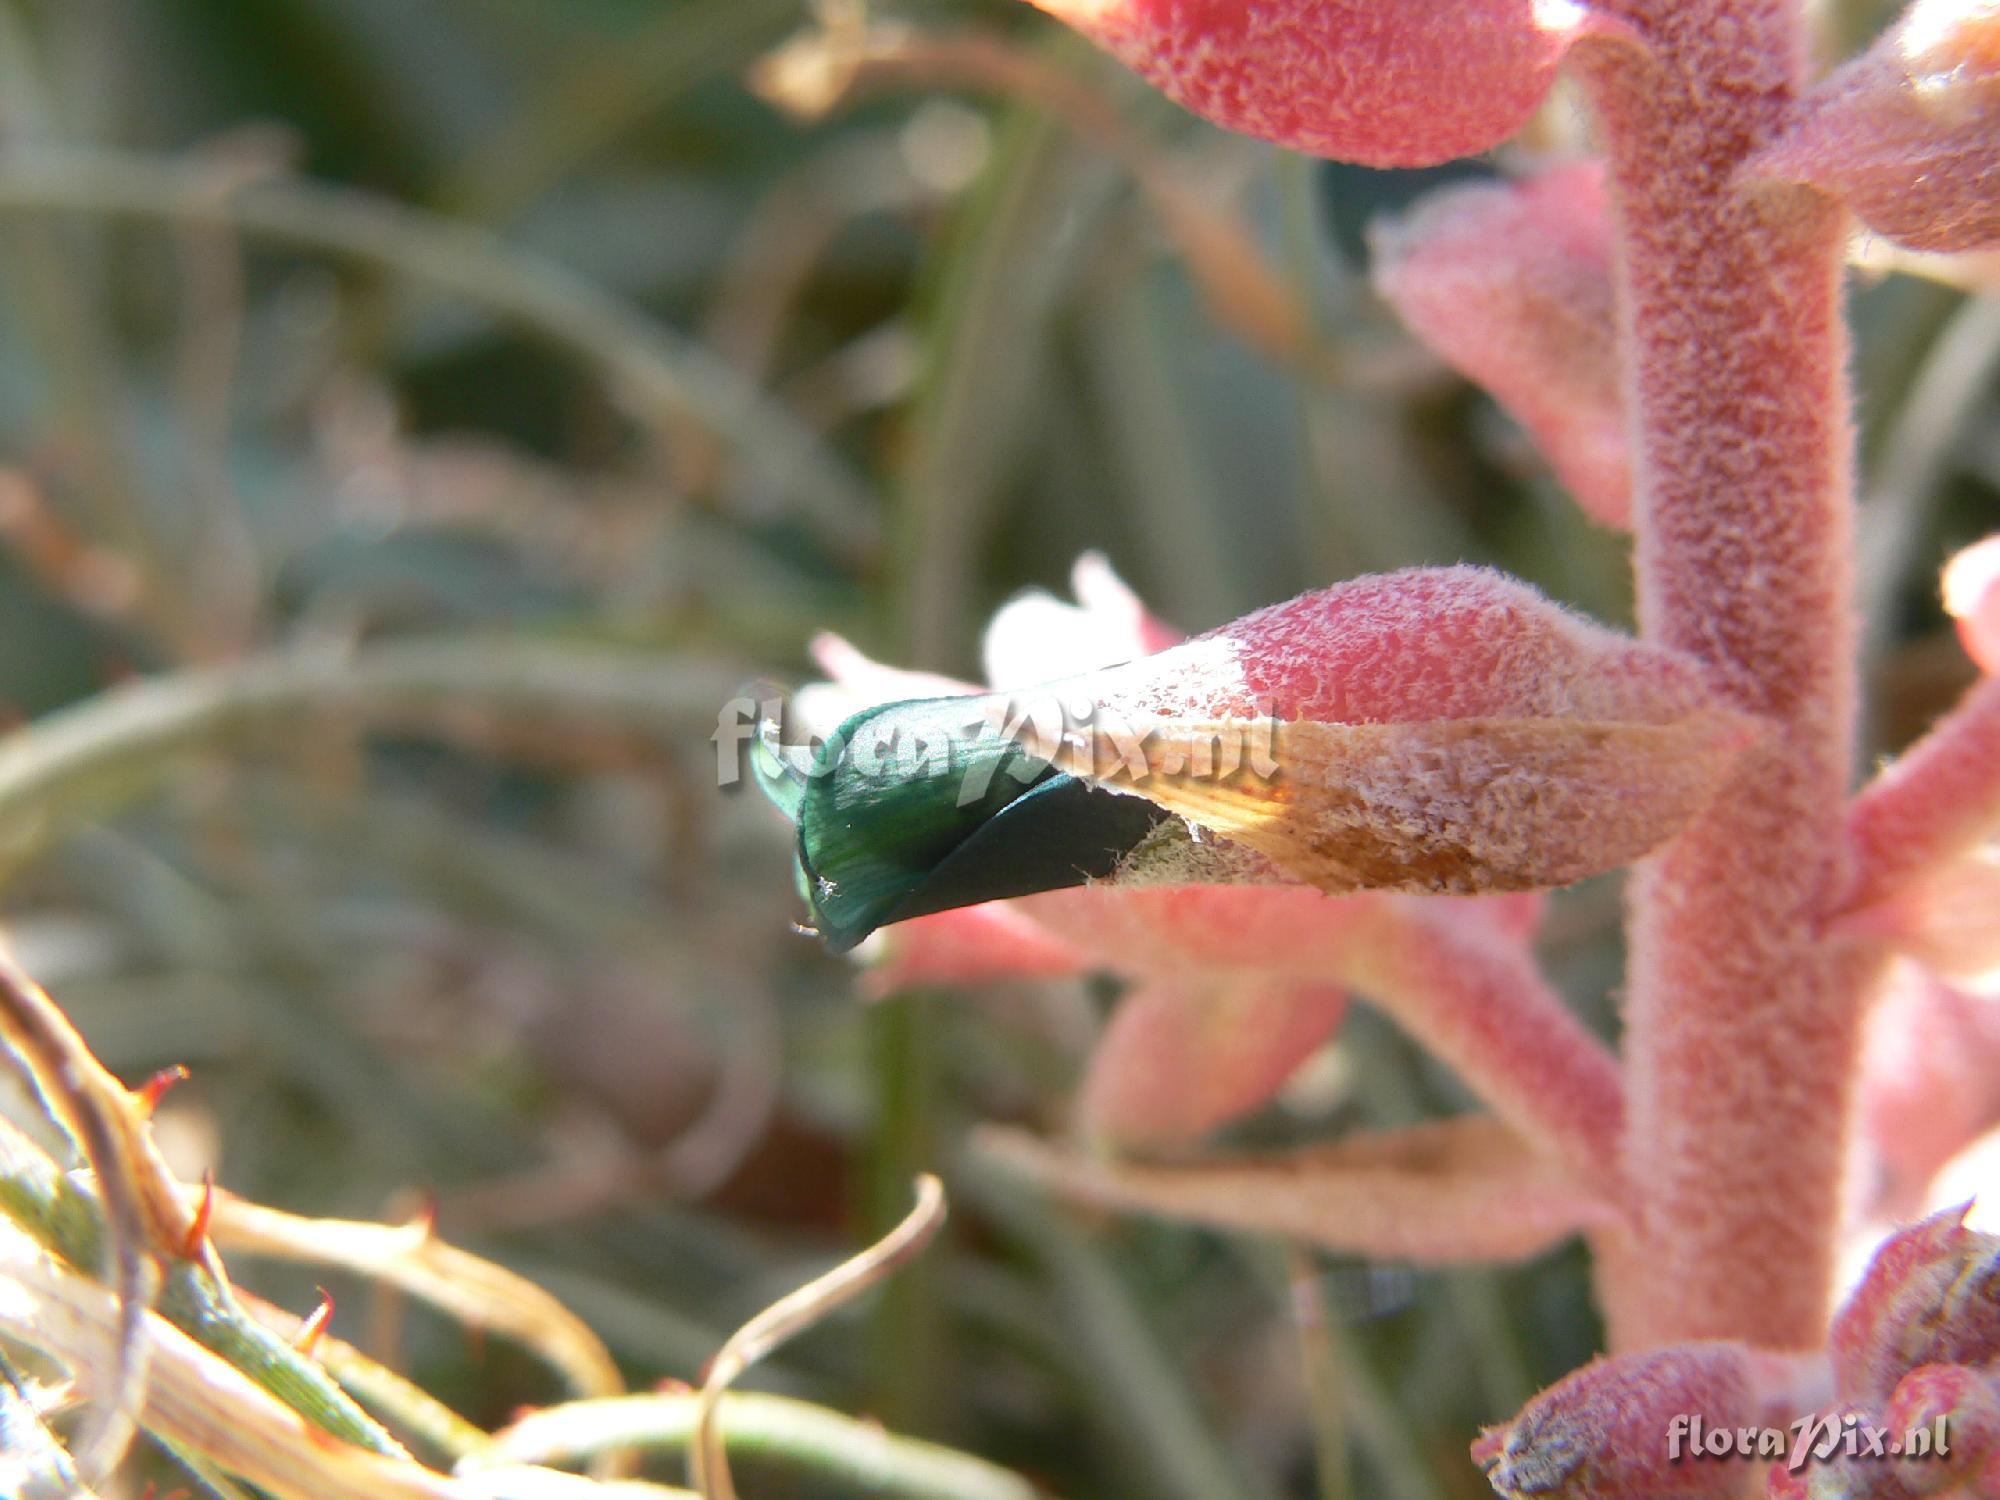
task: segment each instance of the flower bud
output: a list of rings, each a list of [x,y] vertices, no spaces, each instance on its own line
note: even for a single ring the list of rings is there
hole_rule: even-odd
[[[1315,155],[1380,167],[1427,165],[1489,149],[1518,131],[1542,100],[1569,45],[1600,22],[1577,0],[1207,0],[1035,0],[1144,76],[1178,103],[1219,125]]]
[[[1909,1371],[1897,1385],[1884,1410],[1883,1423],[1893,1438],[1907,1444],[1896,1465],[1897,1476],[1906,1488],[1918,1495],[1936,1494],[1972,1479],[2000,1450],[2000,1391],[1992,1375],[1961,1364],[1926,1364]],[[1907,1439],[1921,1432],[1928,1450],[1920,1454],[1908,1452]]]
[[[1766,1420],[1756,1357],[1741,1343],[1702,1340],[1595,1361],[1536,1396],[1509,1425],[1489,1431],[1472,1450],[1499,1495],[1537,1500],[1736,1500],[1754,1476],[1756,1436],[1751,1434],[1750,1457],[1740,1454],[1739,1434]]]
[[[1844,1399],[1870,1406],[1885,1401],[1909,1369],[1927,1363],[1980,1364],[2000,1358],[2000,1239],[1965,1227],[1965,1207],[1939,1213],[1895,1233],[1882,1243],[1861,1283],[1833,1323],[1830,1346],[1837,1389]]]

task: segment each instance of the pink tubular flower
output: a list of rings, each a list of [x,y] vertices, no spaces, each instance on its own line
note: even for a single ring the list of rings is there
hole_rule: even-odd
[[[1057,977],[1103,968],[1135,981],[1093,1053],[1078,1108],[1085,1129],[1110,1141],[1158,1146],[1184,1143],[1263,1104],[1337,1028],[1346,1008],[1345,991],[1308,977],[1324,970],[1324,941],[1339,925],[1298,903],[1329,910],[1341,905],[1313,890],[1277,886],[1071,890],[935,913],[887,928],[865,986],[876,995],[914,984]],[[1020,595],[994,616],[983,645],[984,666],[993,686],[1032,684],[1083,665],[1111,665],[1175,645],[1183,636],[1150,614],[1100,555],[1086,554],[1072,571],[1075,605],[1036,591]],[[807,711],[827,726],[868,703],[905,695],[979,691],[972,685],[908,674],[870,662],[838,637],[826,636],[813,649],[833,682],[807,691]],[[1317,956],[1259,942],[1279,932],[1321,943]],[[1533,924],[1534,900],[1507,902],[1515,927]],[[1262,956],[1273,967],[1238,972]]]
[[[1367,889],[1470,894],[1549,887],[1613,868],[1648,852],[1700,806],[1756,731],[1754,722],[1723,707],[1701,672],[1678,654],[1623,638],[1556,607],[1520,583],[1473,568],[1446,568],[1363,577],[1258,611],[1206,635],[1134,660],[977,701],[998,743],[1099,789],[1148,801],[1180,821],[1128,851],[1114,871],[1118,881],[1165,884],[1222,879],[1293,880],[1338,893]],[[1166,635],[1131,604],[1118,627],[1104,632],[1101,614],[1032,596],[1004,609],[989,634],[988,657],[1007,679],[1057,646],[1071,667]],[[838,762],[813,776],[875,777],[897,766],[899,724],[915,717],[878,712],[849,719]],[[823,661],[861,689],[842,708],[905,683],[831,638],[817,645]],[[837,785],[825,813],[849,851],[868,855],[863,792]],[[846,896],[815,856],[802,822],[802,852],[827,896]],[[928,726],[953,720],[944,709],[914,703]],[[825,689],[808,691],[816,719],[830,720]]]
[[[1610,237],[1601,164],[1579,161],[1517,184],[1483,183],[1445,189],[1428,197],[1406,218],[1372,231],[1376,286],[1412,331],[1460,371],[1486,388],[1536,440],[1581,507],[1604,525],[1628,525],[1632,480],[1615,332]]]
[[[796,822],[805,893],[819,927],[844,949],[878,928],[895,979],[1105,968],[1133,984],[1090,1066],[1080,1105],[1085,1128],[1115,1145],[1180,1146],[1263,1103],[1338,1024],[1349,993],[1378,1004],[1491,1109],[1444,1128],[1359,1137],[1288,1160],[1146,1163],[1025,1150],[1026,1168],[1097,1202],[1239,1226],[1260,1224],[1330,1246],[1443,1260],[1522,1255],[1572,1233],[1623,1233],[1623,1089],[1611,1054],[1569,1012],[1526,952],[1541,889],[1619,866],[1651,850],[1702,806],[1761,725],[1728,707],[1689,658],[1594,626],[1505,577],[1463,566],[1362,577],[1264,609],[1178,644],[1099,563],[1079,572],[1077,607],[1032,594],[1000,611],[985,643],[994,692],[896,675],[829,637],[814,648],[840,682],[801,695],[834,738],[809,767],[781,746],[782,783],[766,788]],[[870,697],[948,692],[868,706]],[[993,771],[968,789],[966,766]]]
[[[1779,139],[1752,158],[1747,174],[1806,182],[1844,200],[1870,229],[1918,250],[1950,252],[1974,250],[2000,243],[2000,11],[1988,0],[1914,0],[1899,21],[1863,54],[1827,78],[1802,101],[1797,119]]]
[[[1581,36],[1605,24],[1574,0],[1204,0],[1035,0],[1147,78],[1176,102],[1222,126],[1315,155],[1382,167],[1425,165],[1486,150],[1517,132],[1542,100],[1566,51]]]
[[[1231,856],[1188,848],[1163,856],[1155,882],[1098,884],[936,913],[887,927],[869,987],[1110,970],[1135,984],[1093,1058],[1081,1099],[1082,1123],[1102,1138],[1159,1146],[1187,1141],[1263,1103],[1337,1027],[1350,988],[1382,1003],[1476,1078],[1483,1054],[1509,1055],[1511,1035],[1559,1060],[1568,1048],[1582,1049],[1582,1080],[1520,1110],[1533,1135],[1537,1107],[1568,1111],[1600,1140],[1615,1134],[1616,1103],[1576,1027],[1520,965],[1542,904],[1533,892],[1406,906],[1406,898],[1373,892],[1341,898],[1282,880],[1284,871],[1244,849]],[[1204,711],[1227,711],[1278,693],[1317,712],[1458,714],[1470,729],[1496,710],[1537,713],[1577,706],[1593,734],[1700,703],[1703,690],[1676,667],[1571,619],[1519,588],[1471,571],[1364,581],[1330,593],[1347,605],[1331,630],[1313,595],[1176,650],[1177,635],[1149,615],[1098,559],[1086,558],[1077,571],[1078,607],[1032,593],[1004,607],[988,632],[984,656],[996,682],[1032,680],[1055,669],[1169,650],[1100,678],[1132,674],[1201,691]],[[814,647],[836,681],[802,695],[823,725],[913,684],[830,637]],[[1419,948],[1450,968],[1465,944],[1466,962],[1517,966],[1495,1000],[1469,975],[1461,997],[1448,973],[1409,967]],[[1216,859],[1253,883],[1189,885]],[[1308,656],[1298,632],[1342,640],[1343,650]],[[1188,657],[1202,675],[1149,676],[1151,666]],[[1260,676],[1247,681],[1244,642],[1262,645]],[[1476,680],[1454,681],[1453,649],[1471,657]],[[1343,680],[1321,675],[1346,658],[1355,664]],[[936,691],[938,679],[918,679],[918,691]]]

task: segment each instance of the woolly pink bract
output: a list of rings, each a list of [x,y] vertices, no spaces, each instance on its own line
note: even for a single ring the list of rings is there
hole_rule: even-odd
[[[1565,53],[1594,23],[1590,11],[1568,0],[1265,0],[1034,0],[1139,72],[1170,98],[1217,124],[1307,153],[1379,167],[1424,165],[1485,151],[1516,133],[1540,103]]]

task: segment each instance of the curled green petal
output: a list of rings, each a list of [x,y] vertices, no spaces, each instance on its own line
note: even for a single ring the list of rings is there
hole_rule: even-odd
[[[752,777],[760,792],[790,820],[796,824],[813,765],[812,753],[808,747],[783,744],[779,736],[780,726],[776,720],[759,717],[749,747],[749,760]]]
[[[992,696],[914,700],[868,709],[845,720],[805,771],[796,750],[775,752],[769,796],[782,807],[795,793],[799,864],[815,927],[835,952],[846,952],[882,925],[938,911],[1078,884],[1107,876],[1167,813],[1140,799],[1099,790],[1058,769],[994,727]]]

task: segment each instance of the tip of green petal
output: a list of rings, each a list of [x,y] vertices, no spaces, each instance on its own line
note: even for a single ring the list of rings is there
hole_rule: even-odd
[[[818,933],[834,952],[847,952],[880,927],[913,917],[1102,879],[1169,814],[1140,798],[1103,791],[1068,775],[1005,736],[993,725],[991,696],[912,700],[871,708],[850,717],[818,749],[784,745],[760,731],[753,765],[759,786],[795,822],[802,891]]]
[[[780,721],[759,715],[749,747],[751,776],[760,793],[792,822],[797,824],[806,788],[814,767],[814,756],[811,748],[782,742]]]

